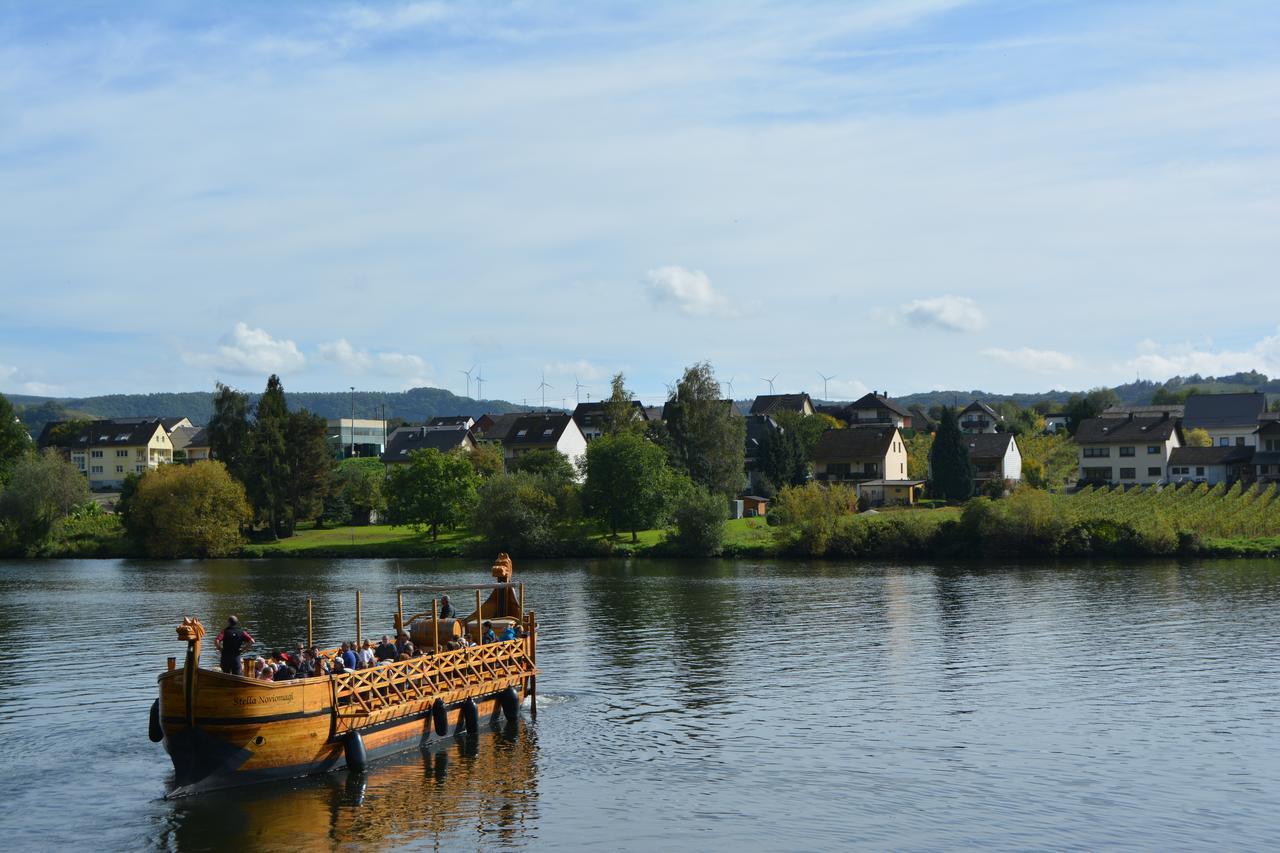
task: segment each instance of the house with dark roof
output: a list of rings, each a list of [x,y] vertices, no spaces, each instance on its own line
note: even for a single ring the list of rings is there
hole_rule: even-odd
[[[159,419],[168,433],[172,436],[175,429],[182,428],[189,428],[193,426],[192,422],[185,416],[177,417],[163,417]]]
[[[911,428],[919,432],[935,432],[937,428],[935,421],[931,418],[926,410],[919,404],[914,404],[908,408],[908,413],[910,417]]]
[[[174,427],[170,432],[174,462],[190,464],[211,459],[211,449],[208,434],[205,428],[187,425]]]
[[[898,402],[888,397],[887,392],[872,392],[853,402],[840,407],[835,417],[850,426],[861,425],[892,425],[900,429],[908,429],[913,427],[911,413]]]
[[[56,447],[87,477],[90,488],[96,490],[121,489],[128,474],[138,474],[173,461],[173,444],[162,420],[158,418],[121,418],[97,420],[85,423],[54,421],[47,423],[42,431],[39,443],[41,447]]]
[[[748,490],[752,492],[762,491],[761,455],[769,434],[780,430],[779,424],[767,415],[747,415],[746,423],[744,465],[748,481]]]
[[[814,450],[814,475],[816,480],[828,482],[853,482],[878,479],[903,480],[907,479],[907,454],[902,436],[894,424],[865,426],[828,430],[821,435]]]
[[[551,413],[525,413],[516,418],[501,441],[504,459],[508,462],[524,454],[537,450],[553,450],[562,453],[576,469],[586,450],[586,439],[571,415]]]
[[[606,401],[580,403],[575,407],[572,416],[588,443],[603,434],[606,408]],[[645,422],[649,420],[648,409],[639,401],[631,401],[633,420]]]
[[[1099,417],[1081,421],[1074,436],[1078,447],[1079,478],[1090,482],[1149,485],[1167,482],[1169,460],[1173,450],[1185,445],[1180,420],[1163,416],[1151,418],[1132,417],[1122,418]]]
[[[410,461],[409,454],[415,450],[434,449],[443,453],[457,450],[467,452],[474,450],[477,445],[469,429],[463,423],[454,425],[424,426],[405,426],[397,428],[388,438],[386,451],[379,458],[385,465],[404,464]]]
[[[1201,394],[1189,396],[1185,404],[1185,412],[1182,422],[1184,430],[1202,429],[1208,432],[1215,446],[1255,446],[1257,429],[1261,418],[1267,411],[1266,394],[1258,392],[1253,393]]]
[[[1272,418],[1264,418],[1254,434],[1256,449],[1252,460],[1254,477],[1258,483],[1273,483],[1280,482],[1280,420]]]
[[[501,444],[512,426],[520,418],[530,413],[527,412],[513,412],[496,415],[484,415],[478,423],[475,432],[475,437],[479,443]]]
[[[1252,446],[1227,445],[1206,447],[1180,447],[1173,450],[1169,462],[1169,483],[1203,482],[1213,485],[1225,482],[1232,483],[1243,478],[1252,480],[1254,451]]]
[[[986,481],[1012,481],[1017,482],[1021,480],[1021,455],[1015,436],[1010,433],[995,433],[981,432],[964,435],[964,441],[969,451],[970,457],[975,469],[975,478],[978,483]]]
[[[784,411],[797,412],[804,415],[813,415],[816,411],[808,393],[791,393],[789,394],[777,394],[761,395],[756,397],[749,412],[750,415],[772,415]]]
[[[469,430],[475,426],[476,421],[468,415],[453,415],[451,416],[437,416],[433,417],[427,421],[426,426],[428,429],[451,428],[460,426]]]
[[[961,411],[959,417],[959,425],[962,432],[970,434],[986,434],[997,433],[997,426],[1004,423],[1004,418],[990,406],[980,401],[974,401]]]

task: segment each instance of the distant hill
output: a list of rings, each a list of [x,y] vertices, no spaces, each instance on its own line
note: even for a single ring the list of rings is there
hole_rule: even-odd
[[[38,435],[47,421],[77,417],[117,418],[155,416],[159,417],[186,416],[196,425],[206,425],[213,412],[213,392],[183,392],[146,394],[118,394],[79,398],[45,398],[17,395],[10,397],[32,434]],[[399,418],[409,422],[422,422],[438,415],[467,415],[473,417],[486,413],[505,413],[525,408],[503,400],[480,400],[458,396],[447,390],[432,388],[416,388],[401,392],[354,392],[354,405],[356,418]],[[325,417],[351,417],[353,398],[351,392],[291,392],[286,389],[286,398],[290,409],[304,409]],[[252,393],[251,400],[256,401],[257,395]]]

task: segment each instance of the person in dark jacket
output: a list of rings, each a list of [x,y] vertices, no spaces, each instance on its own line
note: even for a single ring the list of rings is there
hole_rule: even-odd
[[[239,627],[238,620],[234,614],[228,617],[227,626],[217,635],[215,644],[221,653],[221,668],[223,672],[238,675],[243,675],[242,664],[240,653],[242,648],[255,642],[248,632]]]
[[[496,642],[496,636],[490,621],[486,620],[483,624],[482,643],[486,644]]]
[[[447,595],[442,595],[439,610],[439,616],[441,619],[448,618],[455,618],[456,615],[454,610]]]
[[[374,651],[375,659],[379,661],[384,661],[395,660],[398,655],[396,646],[390,642],[388,635],[383,635],[379,644]]]

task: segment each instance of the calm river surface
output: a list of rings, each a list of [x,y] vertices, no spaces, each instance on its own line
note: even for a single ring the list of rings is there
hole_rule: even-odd
[[[147,715],[166,656],[183,654],[174,630],[183,614],[196,613],[214,631],[232,611],[269,647],[305,638],[307,594],[317,597],[318,639],[334,643],[354,634],[354,589],[363,589],[366,634],[389,630],[396,583],[485,581],[478,563],[378,560],[159,562],[128,561],[0,562],[0,829],[7,849],[280,849],[547,847],[618,849],[1048,848],[1275,849],[1280,836],[1280,562],[962,567],[725,562],[516,563],[541,622],[539,720],[487,732],[470,754],[460,743],[375,764],[363,778],[345,773],[171,801],[163,798],[172,770],[162,747],[147,739]]]

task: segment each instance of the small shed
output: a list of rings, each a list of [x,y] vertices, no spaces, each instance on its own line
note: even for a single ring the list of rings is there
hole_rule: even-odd
[[[741,498],[743,503],[744,513],[745,517],[761,517],[766,516],[769,502],[768,499],[760,496],[746,495]]]
[[[899,505],[914,506],[925,480],[893,480],[875,479],[857,483],[859,499],[865,498],[867,502],[874,506]]]

